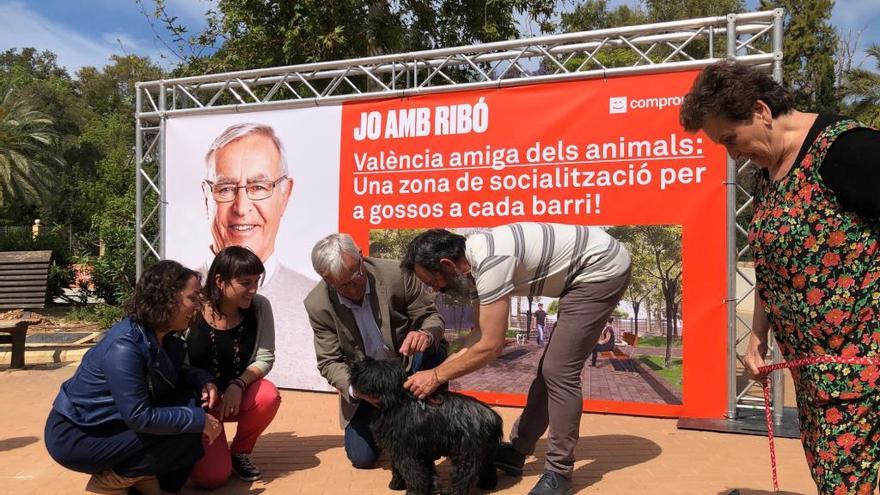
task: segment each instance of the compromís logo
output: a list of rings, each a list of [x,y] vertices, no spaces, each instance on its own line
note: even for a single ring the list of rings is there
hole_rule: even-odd
[[[626,113],[630,110],[655,109],[659,110],[667,107],[680,106],[683,102],[684,96],[666,96],[643,98],[637,98],[631,99],[626,96],[609,97],[609,114],[619,114]]]
[[[609,100],[609,114],[627,113],[627,96],[621,96],[619,97],[611,97]]]

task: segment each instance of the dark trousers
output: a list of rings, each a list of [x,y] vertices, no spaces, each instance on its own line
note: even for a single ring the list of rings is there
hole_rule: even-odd
[[[546,346],[538,367],[537,375],[530,386],[525,407],[520,417],[513,426],[510,439],[515,449],[522,453],[529,454],[533,452],[537,441],[549,427],[548,443],[545,464],[545,469],[559,473],[570,479],[574,462],[574,452],[579,436],[579,425],[583,407],[581,376],[585,363],[597,343],[609,317],[627,288],[630,278],[630,271],[608,281],[581,284],[563,295],[559,302],[558,319],[551,338]]]
[[[54,460],[66,468],[74,471],[95,474],[111,470],[124,477],[156,476],[162,489],[175,494],[183,487],[195,463],[203,454],[201,433],[189,433],[173,435],[153,435],[136,433],[120,421],[97,427],[81,427],[52,409],[48,418],[44,434],[47,449]]]
[[[358,469],[367,469],[374,466],[381,452],[381,448],[377,445],[370,429],[370,424],[376,409],[366,401],[361,401],[354,416],[344,430],[344,443],[346,455],[354,467]],[[422,370],[432,369],[441,364],[446,359],[446,353],[431,350],[414,357],[411,373]]]

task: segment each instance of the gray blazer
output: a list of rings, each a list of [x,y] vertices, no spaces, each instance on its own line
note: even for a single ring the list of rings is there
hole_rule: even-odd
[[[381,331],[384,343],[396,354],[409,331],[424,330],[433,336],[434,345],[446,348],[447,344],[443,337],[444,323],[434,304],[432,295],[425,290],[423,285],[414,275],[402,272],[398,261],[365,257],[364,265],[371,288],[369,296],[376,320]],[[352,312],[340,303],[337,293],[322,280],[310,292],[304,302],[314,334],[314,342],[318,368],[321,374],[340,394],[340,425],[344,428],[354,415],[359,403],[349,395],[349,363],[365,358],[365,350],[361,335]],[[411,363],[408,357],[397,355],[408,369]]]

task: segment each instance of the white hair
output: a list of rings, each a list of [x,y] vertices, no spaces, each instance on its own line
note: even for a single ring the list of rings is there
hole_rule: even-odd
[[[283,175],[288,175],[289,171],[284,148],[280,140],[271,126],[255,123],[241,123],[230,126],[214,140],[205,156],[206,168],[206,180],[214,180],[216,177],[216,163],[215,158],[216,152],[231,143],[235,141],[251,135],[259,135],[267,137],[272,141],[280,155],[280,163]]]
[[[335,233],[327,236],[318,241],[312,249],[311,258],[314,270],[322,277],[327,277],[329,276],[338,277],[342,275],[345,269],[342,253],[346,253],[353,257],[357,258],[362,255],[360,249],[351,236],[345,233]]]

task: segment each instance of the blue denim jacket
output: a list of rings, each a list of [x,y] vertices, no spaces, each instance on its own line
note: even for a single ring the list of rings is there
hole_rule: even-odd
[[[181,396],[194,396],[212,378],[208,372],[184,365],[186,350],[184,341],[173,335],[166,336],[162,346],[157,342],[155,334],[126,317],[111,328],[97,345],[86,353],[73,377],[63,383],[53,405],[55,410],[79,426],[99,426],[115,421],[122,421],[135,432],[162,435],[202,432],[205,422],[205,411],[194,401],[189,402],[193,405],[181,406]]]

